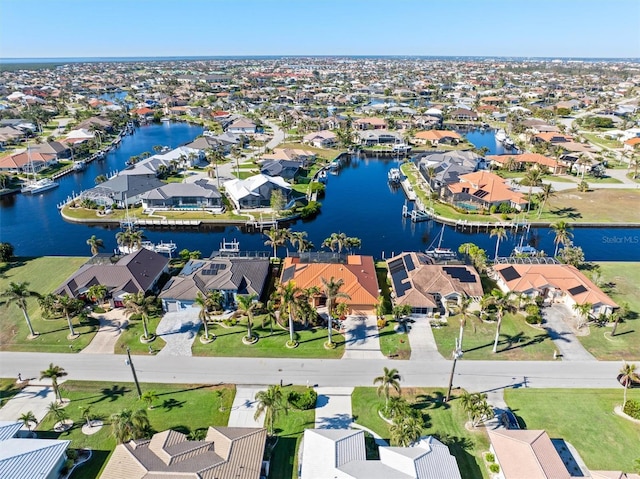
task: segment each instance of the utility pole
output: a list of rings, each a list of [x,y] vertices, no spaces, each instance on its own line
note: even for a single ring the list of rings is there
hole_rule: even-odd
[[[449,401],[451,394],[456,365],[458,359],[462,357],[463,353],[460,346],[461,346],[458,337],[455,340],[455,348],[452,353],[453,359],[452,369],[450,375],[448,387],[448,391],[445,399],[445,403]]]
[[[140,387],[136,373],[135,368],[132,361],[130,353],[130,349],[131,348],[127,347],[127,357],[126,364],[130,366],[137,391],[139,400],[140,399],[142,395]]]

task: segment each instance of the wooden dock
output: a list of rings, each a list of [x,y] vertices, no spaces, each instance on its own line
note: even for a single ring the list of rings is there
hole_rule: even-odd
[[[161,219],[135,219],[135,226],[154,226],[158,227],[175,226],[186,226],[195,227],[200,226],[202,220],[183,220]]]

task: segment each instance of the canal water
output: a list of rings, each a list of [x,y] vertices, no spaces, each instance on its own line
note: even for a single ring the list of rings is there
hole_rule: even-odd
[[[296,231],[306,231],[310,240],[319,248],[323,240],[333,232],[342,232],[362,240],[361,253],[381,258],[403,251],[424,249],[438,242],[443,226],[430,222],[414,224],[400,216],[405,197],[401,189],[391,188],[387,181],[387,171],[399,165],[395,159],[379,159],[353,155],[336,174],[329,176],[321,213],[313,220],[296,222],[288,227]],[[116,248],[117,227],[92,226],[67,223],[61,217],[55,206],[72,193],[92,187],[96,176],[124,167],[128,157],[152,150],[153,145],[178,146],[190,141],[203,131],[200,127],[177,123],[141,126],[133,136],[124,137],[121,147],[109,153],[103,162],[94,162],[83,172],[61,178],[59,187],[43,194],[34,196],[18,195],[0,200],[0,241],[12,242],[19,256],[55,255],[88,255],[90,250],[85,241],[93,234],[102,239],[108,252]],[[151,242],[174,241],[180,249],[199,250],[206,256],[218,248],[223,239],[237,239],[244,251],[268,251],[263,234],[245,231],[238,227],[203,227],[189,230],[171,229],[146,229],[145,234]],[[574,243],[582,247],[588,260],[640,261],[640,229],[617,229],[575,228]],[[489,256],[493,256],[496,241],[486,233],[467,234],[446,226],[442,235],[442,246],[457,249],[461,243],[473,242],[486,249]],[[552,233],[547,228],[533,229],[524,242],[530,242],[537,248],[552,253],[554,249]],[[471,132],[466,135],[480,147],[486,145],[493,153],[499,151],[491,132]],[[521,242],[521,236],[509,234],[501,243],[500,254],[507,255]]]

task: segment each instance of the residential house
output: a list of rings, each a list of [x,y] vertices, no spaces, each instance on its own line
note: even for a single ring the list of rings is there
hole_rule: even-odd
[[[91,140],[95,138],[95,134],[86,129],[77,129],[69,132],[66,137],[64,141],[69,144],[73,145],[83,143]]]
[[[209,259],[190,260],[178,275],[171,278],[164,287],[160,295],[164,311],[173,311],[193,306],[198,292],[204,295],[213,291],[220,291],[223,295],[223,306],[228,307],[233,306],[236,302],[237,295],[255,294],[259,300],[264,296],[268,278],[270,264],[268,259],[258,258],[213,257]]]
[[[485,158],[493,165],[502,168],[504,168],[511,163],[511,168],[518,170],[523,169],[525,165],[529,165],[548,169],[552,174],[562,174],[566,173],[566,166],[564,163],[560,163],[557,159],[535,153],[523,153],[516,155],[509,154],[495,155],[490,155]]]
[[[204,210],[219,213],[224,212],[224,205],[222,200],[222,196],[216,187],[206,179],[201,179],[191,183],[170,183],[149,191],[141,195],[143,209],[164,210]]]
[[[279,190],[287,201],[290,198],[292,189],[290,184],[280,177],[273,177],[261,174],[244,179],[235,179],[227,181],[224,184],[226,194],[237,209],[258,208],[269,207],[272,193],[275,190]]]
[[[204,131],[203,135],[209,139],[217,142],[219,148],[225,153],[229,153],[233,147],[239,146],[243,146],[242,136],[238,134],[234,134],[229,132],[228,131],[217,135],[214,131]]]
[[[307,168],[315,163],[317,156],[315,152],[303,149],[285,148],[275,148],[272,153],[263,155],[262,160],[274,160],[279,161],[281,160],[296,161],[300,163],[302,168]]]
[[[7,421],[0,421],[0,476],[4,478],[19,479],[31,479],[35,478],[50,479],[58,479],[61,475],[67,459],[66,452],[71,441],[67,440],[26,438],[18,436],[23,426],[23,422]]]
[[[101,479],[139,479],[165,477],[192,479],[260,479],[263,475],[263,457],[267,434],[264,428],[220,427],[209,427],[205,439],[198,441],[189,440],[185,434],[170,429],[153,435],[151,439],[134,440],[117,445],[101,475]]]
[[[463,121],[476,121],[479,119],[478,114],[473,111],[468,109],[462,108],[458,108],[450,112],[449,111],[449,116],[452,120]]]
[[[303,143],[311,145],[318,148],[331,148],[335,146],[337,142],[337,138],[335,133],[331,131],[327,130],[323,130],[317,132],[309,133],[303,137]]]
[[[455,131],[441,130],[429,130],[425,131],[421,131],[416,133],[411,143],[417,144],[428,145],[435,147],[442,144],[457,145],[462,140],[462,136]]]
[[[547,301],[565,304],[572,309],[575,304],[591,304],[591,316],[610,315],[618,306],[614,301],[589,279],[573,266],[565,264],[501,264],[493,266],[493,274],[499,286],[503,291],[521,293],[531,297],[541,296]]]
[[[4,145],[5,144],[11,144],[16,143],[20,141],[28,135],[24,130],[11,126],[2,126],[0,129],[0,143]]]
[[[623,148],[626,151],[637,151],[640,147],[640,137],[634,137],[624,141]]]
[[[112,121],[107,118],[98,116],[95,116],[84,120],[77,125],[75,129],[84,129],[89,130],[93,127],[109,132],[113,130],[113,125]]]
[[[58,163],[56,155],[52,154],[42,153],[35,151],[23,151],[23,152],[7,156],[0,159],[0,171],[4,172],[23,173],[27,173],[38,172]]]
[[[445,313],[449,304],[459,304],[464,297],[479,298],[483,295],[483,290],[479,275],[473,267],[465,265],[448,265],[434,264],[433,260],[424,253],[406,252],[387,260],[387,264],[393,292],[393,304],[400,306],[409,305],[415,314],[431,314],[435,312]]]
[[[486,168],[486,164],[484,159],[475,153],[470,151],[452,151],[443,153],[426,153],[417,155],[415,160],[421,174],[435,192],[442,196],[446,185],[455,183],[459,181],[460,176]],[[433,176],[429,176],[432,172]]]
[[[460,479],[461,475],[455,458],[450,452],[447,446],[432,436],[424,436],[416,443],[409,447],[378,447],[380,460],[367,460],[364,432],[360,430],[340,429],[305,429],[302,443],[301,476],[305,479],[326,479],[330,478],[349,479],[370,479],[375,478],[396,479]]]
[[[138,117],[139,118],[144,120],[152,118],[154,114],[154,110],[148,107],[145,106],[140,108],[134,109],[130,111],[130,114]]]
[[[140,204],[142,200],[142,195],[147,192],[165,185],[165,183],[155,177],[150,171],[147,175],[127,174],[120,174],[82,193],[81,197],[87,197],[95,201],[98,205],[109,206],[114,204],[119,208]]]
[[[274,177],[276,176],[281,177],[286,180],[292,180],[298,174],[302,167],[302,163],[298,161],[286,160],[267,160],[260,164],[260,173],[265,175]]]
[[[404,139],[400,133],[393,131],[379,129],[371,130],[357,131],[357,135],[360,145],[367,146],[384,145],[404,143]]]
[[[140,248],[136,251],[120,258],[114,263],[110,254],[98,254],[82,266],[65,281],[61,286],[56,289],[55,294],[63,294],[70,297],[83,298],[91,286],[100,285],[107,287],[108,296],[113,307],[122,307],[125,296],[129,294],[144,293],[154,290],[162,274],[168,272],[169,261],[167,257],[144,248]]]
[[[505,202],[510,207],[520,211],[526,206],[527,202],[523,194],[513,189],[507,184],[507,180],[487,171],[484,170],[459,176],[459,182],[447,185],[444,195],[445,199],[454,204],[461,207],[471,209],[475,209],[479,208],[488,210],[493,206],[498,207]]]
[[[30,148],[32,152],[37,152],[45,154],[54,154],[57,160],[66,159],[70,158],[72,154],[71,148],[67,144],[56,141],[51,141],[38,144],[33,144]]]
[[[573,138],[571,136],[565,135],[561,133],[551,132],[545,132],[536,134],[531,138],[532,143],[549,143],[554,145],[558,144],[562,144],[570,142],[573,142]],[[560,146],[564,147],[564,145],[560,145]]]
[[[353,125],[355,129],[362,130],[369,130],[373,129],[378,130],[387,128],[387,123],[385,119],[374,117],[366,117],[364,118],[360,118],[353,121]]]
[[[238,118],[227,126],[226,130],[228,133],[242,135],[251,135],[256,133],[257,128],[255,123],[245,118]]]
[[[298,288],[318,287],[322,290],[322,278],[329,280],[333,277],[337,280],[343,280],[343,285],[340,290],[348,295],[351,299],[340,299],[339,302],[345,302],[349,308],[349,314],[364,315],[375,315],[375,307],[378,301],[379,288],[372,256],[368,256],[321,253],[302,253],[296,256],[285,257],[282,268],[281,283],[293,281]],[[313,299],[315,306],[324,306],[327,298],[320,294]]]

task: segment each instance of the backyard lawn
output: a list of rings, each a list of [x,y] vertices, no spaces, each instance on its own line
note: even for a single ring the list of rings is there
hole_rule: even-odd
[[[28,340],[29,331],[21,310],[16,305],[2,306],[0,336],[0,350],[9,351],[30,351],[64,353],[77,352],[86,346],[94,337],[98,324],[97,320],[91,318],[80,324],[77,318],[73,320],[75,332],[80,334],[79,338],[71,341],[66,338],[69,333],[66,319],[62,317],[51,319],[43,319],[36,297],[27,299],[29,315],[35,331],[41,333],[36,339]],[[83,264],[88,260],[83,257],[52,257],[18,258],[12,263],[0,263],[0,292],[8,288],[10,282],[29,282],[28,289],[43,295],[53,292],[57,287]]]
[[[301,149],[314,152],[319,158],[330,161],[336,158],[344,152],[344,150],[335,149],[319,148],[314,147],[309,145],[297,142],[289,142],[278,145],[278,148],[283,149]]]
[[[572,444],[578,451],[588,467],[597,470],[616,470],[633,471],[633,461],[640,456],[640,451],[637,446],[640,442],[640,426],[613,413],[614,406],[621,404],[623,396],[623,387],[611,390],[573,389],[507,389],[504,394],[506,402],[528,429],[545,429],[551,438],[561,438]],[[630,389],[627,398],[640,400],[640,390]]]
[[[418,388],[402,388],[402,395],[414,408],[419,409],[425,416],[425,422],[424,435],[433,435],[449,446],[450,452],[455,456],[463,478],[479,478],[488,477],[482,458],[482,453],[488,451],[489,445],[487,435],[481,427],[476,431],[468,431],[463,424],[468,421],[466,413],[462,409],[455,396],[449,403],[444,403],[443,399],[446,389]],[[390,437],[389,424],[380,418],[377,411],[384,406],[384,398],[377,395],[376,388],[357,387],[352,394],[352,410],[356,422],[374,431],[387,441]]]
[[[146,404],[138,400],[135,387],[132,383],[118,383],[67,381],[62,385],[63,397],[68,398],[72,401],[65,409],[75,424],[68,432],[59,433],[52,430],[56,421],[49,413],[37,428],[39,438],[67,439],[72,441],[70,448],[93,448],[93,456],[90,462],[78,468],[72,477],[98,477],[116,445],[116,440],[112,437],[109,416],[126,408],[134,410],[141,408],[146,408]],[[183,385],[147,384],[143,383],[141,387],[142,391],[155,391],[158,397],[151,410],[146,410],[154,433],[171,428],[187,434],[213,425],[226,426],[235,391],[232,386]],[[81,415],[81,408],[90,406],[95,416],[105,422],[104,428],[89,437],[81,432],[83,422]]]
[[[467,320],[463,341],[464,359],[487,360],[552,360],[555,347],[545,331],[534,327],[526,323],[523,316],[519,315],[506,314],[502,322],[500,338],[498,345],[498,351],[495,355],[492,351],[496,328],[496,323],[489,323],[481,322],[476,318],[472,320]],[[448,323],[444,326],[432,328],[439,352],[445,357],[450,357],[455,345],[455,340],[459,333],[459,322],[458,317],[448,317]]]
[[[640,269],[637,262],[598,262],[606,290],[612,290],[608,293],[617,304],[629,303],[630,319],[618,325],[615,337],[611,337],[612,327],[599,327],[595,325],[590,326],[590,335],[578,337],[582,344],[594,355],[601,360],[640,360]]]
[[[299,343],[297,348],[289,349],[285,345],[289,337],[289,332],[274,324],[272,335],[269,325],[262,329],[260,317],[255,317],[253,333],[259,335],[259,339],[255,344],[249,345],[243,344],[242,339],[247,334],[246,320],[241,321],[238,325],[228,327],[220,323],[210,326],[210,332],[216,335],[216,340],[208,344],[202,344],[197,338],[193,344],[192,351],[195,356],[217,356],[226,357],[305,358],[338,359],[344,354],[344,337],[334,331],[332,339],[337,346],[333,349],[325,349],[324,344],[327,340],[327,330],[323,328],[318,328],[296,331],[296,336]]]

